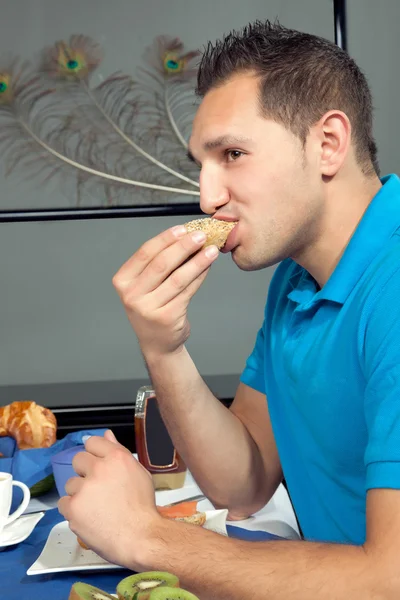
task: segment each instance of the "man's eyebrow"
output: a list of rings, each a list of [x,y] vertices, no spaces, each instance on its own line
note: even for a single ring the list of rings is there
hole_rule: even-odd
[[[203,144],[204,150],[212,150],[225,145],[229,145],[239,143],[244,143],[250,141],[250,138],[242,136],[227,135],[223,135],[213,139],[209,140]]]
[[[252,139],[242,136],[223,135],[213,139],[206,141],[203,145],[203,149],[206,151],[213,150],[225,145],[239,144],[251,141]],[[187,153],[189,160],[198,164],[199,164],[198,160],[194,156],[190,149],[189,149]]]

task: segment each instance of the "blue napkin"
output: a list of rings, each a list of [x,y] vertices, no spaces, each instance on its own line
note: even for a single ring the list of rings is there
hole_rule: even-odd
[[[264,541],[279,540],[283,540],[284,538],[270,533],[265,531],[258,530],[256,531],[248,530],[235,526],[229,525],[227,524],[226,526],[228,537],[249,541]]]
[[[83,437],[86,435],[94,435],[103,436],[106,429],[96,429],[92,430],[84,430],[70,433],[62,439],[57,441],[50,448],[42,448],[23,450],[19,450],[14,439],[7,437],[0,437],[0,451],[3,455],[0,459],[0,471],[12,474],[15,480],[23,482],[30,488],[53,472],[51,461],[51,457],[68,448],[83,444]],[[11,511],[14,511],[18,507],[22,500],[23,495],[21,489],[14,487]]]
[[[0,451],[4,456],[0,461],[0,471],[12,473],[14,479],[22,482],[31,487],[52,473],[51,457],[56,454],[71,447],[83,444],[83,436],[88,435],[94,435],[103,436],[106,429],[97,429],[93,430],[84,430],[70,433],[62,439],[57,441],[50,448],[42,448],[23,450],[18,449],[14,440],[8,437],[0,437]]]

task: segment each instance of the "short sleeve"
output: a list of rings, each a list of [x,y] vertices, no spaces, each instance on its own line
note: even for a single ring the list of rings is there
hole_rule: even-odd
[[[385,488],[400,489],[400,270],[397,270],[379,293],[366,325],[364,343],[364,348],[366,383],[364,402],[365,417],[368,433],[368,442],[365,454],[366,478],[366,489],[377,488]]]
[[[265,343],[265,334],[264,330],[265,326],[265,322],[258,332],[254,348],[250,356],[248,357],[245,368],[239,380],[246,385],[264,394],[265,394],[265,372],[264,365]]]

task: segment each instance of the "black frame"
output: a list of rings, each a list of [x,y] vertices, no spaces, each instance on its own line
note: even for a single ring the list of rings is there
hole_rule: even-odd
[[[0,223],[17,222],[54,221],[120,218],[145,217],[185,216],[190,215],[199,215],[203,214],[198,204],[192,203],[184,203],[186,204],[166,205],[167,204],[132,207],[98,208],[34,210],[30,211],[0,211]],[[335,43],[344,50],[347,51],[347,30],[346,7],[346,0],[333,0]]]

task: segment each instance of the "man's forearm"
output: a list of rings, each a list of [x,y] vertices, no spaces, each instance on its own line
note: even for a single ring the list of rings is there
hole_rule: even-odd
[[[234,502],[234,508],[254,506],[256,511],[259,507],[260,483],[263,479],[262,464],[257,448],[240,420],[216,399],[203,380],[185,347],[179,354],[161,359],[153,359],[145,358],[160,406],[160,410],[175,446],[189,467],[198,484],[207,496],[217,505],[232,507]]]
[[[230,539],[196,527],[165,520],[145,550],[143,569],[165,570],[175,574],[180,578],[182,586],[196,594],[203,600],[251,600],[256,599],[287,600],[291,598],[298,600],[397,600],[400,595],[399,579],[391,577],[389,568],[383,557],[378,558],[367,553],[363,546],[353,546],[295,541],[250,542]]]

